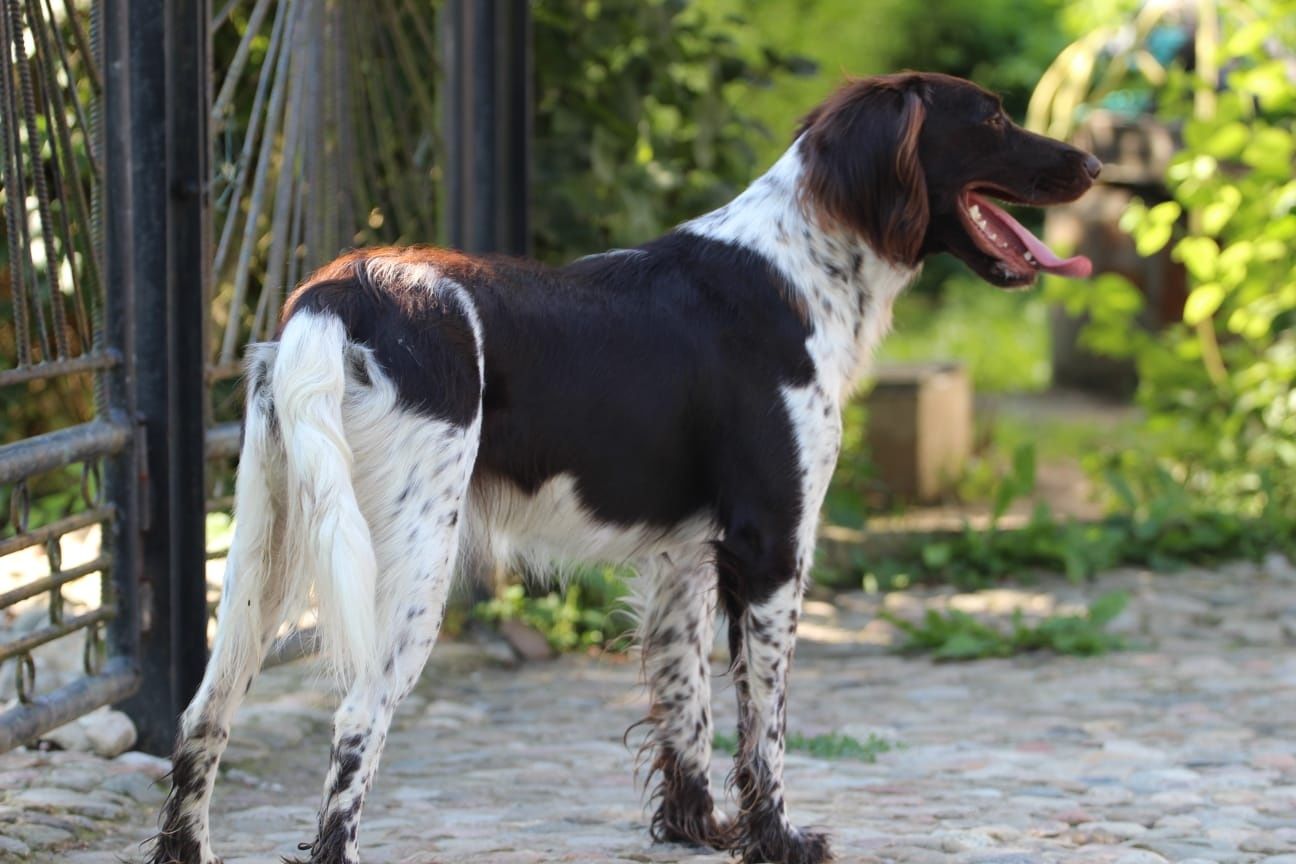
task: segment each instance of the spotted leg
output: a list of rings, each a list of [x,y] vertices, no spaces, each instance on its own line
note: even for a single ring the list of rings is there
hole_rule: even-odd
[[[221,864],[211,846],[209,810],[219,762],[228,744],[233,715],[249,690],[278,626],[264,630],[256,652],[242,655],[219,633],[200,688],[182,717],[172,759],[171,788],[159,818],[160,830],[152,842],[149,864]],[[223,601],[220,616],[234,614]],[[278,623],[277,615],[272,612],[271,619]]]
[[[789,674],[802,593],[799,579],[790,579],[767,599],[749,605],[730,619],[730,641],[733,655],[732,675],[737,693],[739,745],[733,776],[741,805],[733,851],[746,864],[769,861],[781,864],[816,864],[832,859],[826,835],[799,829],[791,824],[786,813],[783,775]]]
[[[682,842],[727,849],[729,820],[714,804],[709,778],[712,749],[711,698],[709,656],[712,643],[716,600],[716,576],[705,549],[692,556],[659,556],[642,569],[639,577],[640,633],[645,677],[650,690],[652,770],[660,782],[653,796],[660,801],[650,827],[655,840],[666,842]]]
[[[355,864],[359,861],[358,834],[364,798],[372,784],[395,708],[414,686],[438,636],[456,559],[468,480],[477,447],[478,425],[466,430],[397,411],[369,428],[359,418],[347,429],[356,451],[355,485],[361,508],[369,517],[379,574],[377,614],[383,639],[382,658],[374,673],[356,678],[335,715],[333,741],[315,840],[300,847],[310,864]]]
[[[274,455],[277,436],[268,398],[267,363],[254,353],[250,365],[246,422],[235,496],[236,528],[227,559],[216,637],[200,688],[181,718],[173,759],[170,791],[159,818],[160,829],[147,856],[150,864],[220,864],[210,841],[209,807],[218,765],[227,743],[233,715],[253,681],[281,623],[286,582],[283,564],[272,553],[282,546],[280,511],[270,492],[278,466]]]
[[[783,778],[789,676],[802,598],[812,564],[819,511],[836,460],[841,438],[840,412],[827,390],[818,384],[784,391],[785,405],[796,443],[800,493],[796,501],[771,491],[782,488],[769,476],[755,475],[759,481],[727,520],[724,539],[717,545],[721,598],[728,621],[732,676],[738,699],[739,744],[733,775],[741,806],[730,851],[747,864],[772,861],[781,864],[819,864],[832,858],[827,835],[795,828],[787,817]]]

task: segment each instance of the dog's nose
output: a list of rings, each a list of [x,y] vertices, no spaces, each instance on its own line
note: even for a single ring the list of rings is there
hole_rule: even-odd
[[[1094,156],[1090,154],[1086,154],[1084,162],[1085,169],[1091,179],[1096,179],[1100,174],[1102,167],[1102,162]]]

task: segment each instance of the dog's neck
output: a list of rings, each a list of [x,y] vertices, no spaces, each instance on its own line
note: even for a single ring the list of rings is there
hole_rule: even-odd
[[[808,209],[799,188],[802,169],[799,140],[764,174],[735,199],[719,209],[684,224],[682,230],[749,248],[772,262],[788,280],[797,296],[789,299],[814,330],[807,345],[824,383],[846,400],[868,370],[875,350],[890,328],[894,299],[919,271],[898,267],[880,258],[865,241],[852,233],[825,228]]]

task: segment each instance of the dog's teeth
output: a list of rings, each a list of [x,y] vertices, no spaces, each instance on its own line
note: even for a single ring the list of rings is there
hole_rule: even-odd
[[[1034,256],[1028,251],[1024,253],[1024,257],[1027,262],[1035,266],[1038,263]]]

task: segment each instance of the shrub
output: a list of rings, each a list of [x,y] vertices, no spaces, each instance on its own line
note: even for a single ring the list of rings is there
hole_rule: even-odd
[[[814,68],[805,62],[779,53],[736,16],[720,17],[684,0],[543,0],[535,5],[535,171],[533,227],[536,254],[545,259],[558,261],[614,247],[638,244],[691,217],[719,206],[735,196],[760,170],[753,144],[768,134],[744,106],[746,93],[788,74]]]
[[[1108,276],[1089,286],[1052,281],[1048,291],[1074,311],[1088,311],[1093,318],[1084,339],[1099,353],[1133,356],[1141,380],[1137,398],[1147,415],[1142,446],[1110,455],[1108,475],[1121,478],[1126,501],[1142,502],[1164,475],[1217,509],[1247,518],[1296,516],[1296,340],[1296,182],[1291,178],[1296,144],[1296,87],[1281,56],[1296,47],[1296,4],[1290,0],[1218,3],[1219,38],[1208,28],[1199,31],[1194,70],[1171,66],[1157,95],[1163,120],[1182,127],[1184,146],[1171,162],[1166,181],[1173,199],[1151,207],[1136,201],[1121,221],[1145,256],[1169,246],[1188,271],[1191,289],[1181,322],[1151,335],[1134,325],[1142,297],[1119,276]]]

